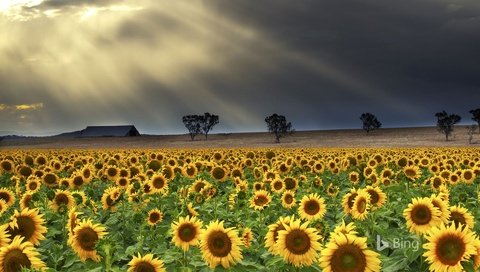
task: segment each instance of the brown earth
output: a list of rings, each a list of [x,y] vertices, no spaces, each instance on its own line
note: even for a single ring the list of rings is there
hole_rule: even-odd
[[[250,133],[216,134],[209,135],[207,142],[203,135],[199,135],[195,141],[191,141],[189,135],[173,135],[126,137],[71,138],[47,137],[9,139],[0,140],[0,149],[51,149],[106,148],[236,148],[243,147],[247,148],[264,147],[357,147],[443,147],[447,146],[456,147],[480,147],[480,136],[477,132],[473,137],[473,142],[469,145],[467,130],[465,126],[458,126],[449,141],[445,141],[445,136],[434,127],[398,128],[385,128],[371,132],[367,135],[364,131],[359,129],[312,131],[299,131],[282,139],[280,144],[275,144],[273,135],[268,133]]]

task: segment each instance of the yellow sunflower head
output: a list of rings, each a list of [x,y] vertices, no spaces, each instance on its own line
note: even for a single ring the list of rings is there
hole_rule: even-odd
[[[312,193],[303,197],[299,206],[298,212],[300,217],[303,219],[311,221],[313,220],[322,219],[323,217],[326,213],[326,209],[325,200],[317,194],[316,193]]]
[[[203,223],[195,217],[185,216],[187,217],[181,217],[175,222],[171,224],[172,233],[172,237],[173,237],[172,241],[177,247],[182,248],[183,251],[188,251],[190,246],[196,246],[198,243]]]
[[[105,228],[99,224],[93,224],[91,220],[87,219],[88,220],[81,220],[74,229],[73,234],[69,236],[69,241],[68,241],[72,248],[82,261],[84,262],[89,258],[96,262],[100,261],[101,257],[97,252],[95,248],[97,243],[107,234]]]
[[[203,259],[208,262],[210,268],[214,269],[216,266],[221,265],[225,268],[228,268],[238,262],[243,258],[240,247],[242,245],[242,241],[238,236],[237,230],[233,228],[224,228],[223,221],[213,221],[206,226],[206,230],[203,231],[200,236],[200,246],[202,253]]]
[[[282,206],[287,209],[289,209],[293,208],[296,204],[295,193],[292,191],[286,190],[288,191],[284,191],[281,198],[282,202]]]
[[[470,212],[465,208],[458,205],[456,205],[450,207],[450,219],[449,217],[450,222],[454,223],[456,227],[459,227],[459,225],[465,226],[471,229],[473,229],[474,225],[474,218]]]
[[[348,223],[350,224],[345,224],[345,222],[346,221],[342,220],[342,223],[336,227],[335,226],[334,233],[341,234],[345,234],[356,235],[358,234],[356,230],[356,228],[353,222]]]
[[[153,209],[148,212],[147,221],[147,223],[151,226],[153,226],[160,222],[162,222],[163,218],[163,212],[157,209]]]
[[[357,191],[357,196],[355,197],[351,212],[352,217],[358,220],[364,220],[367,216],[370,209],[371,204],[369,203],[371,202],[370,195],[366,190],[362,189]]]
[[[243,229],[242,236],[243,245],[247,248],[249,248],[251,246],[251,242],[253,238],[253,234],[251,229],[247,227]]]
[[[367,238],[359,237],[349,234],[337,233],[333,233],[330,240],[320,254],[319,262],[324,272],[349,271],[381,271],[381,262],[379,258],[379,254],[367,248]]]
[[[267,191],[263,190],[257,190],[259,191],[255,191],[255,192],[251,199],[250,203],[250,207],[255,209],[256,210],[262,210],[267,206],[268,206],[271,201],[271,197],[269,193]]]
[[[375,186],[367,186],[366,189],[365,189],[370,196],[370,202],[372,210],[382,207],[385,203],[387,199],[386,195],[379,187]]]
[[[162,260],[153,257],[153,254],[147,254],[142,257],[139,253],[138,256],[133,256],[132,260],[128,263],[128,268],[127,272],[165,272],[164,264]]]
[[[44,235],[47,231],[47,228],[45,226],[45,221],[42,214],[40,216],[38,209],[33,209],[25,208],[20,212],[16,210],[10,219],[9,226],[7,230],[11,238],[18,236],[24,237],[24,240],[29,242],[36,246],[39,245],[40,241],[45,239]]]
[[[430,271],[464,271],[461,262],[468,260],[471,255],[477,254],[475,244],[478,242],[474,233],[468,228],[456,227],[454,223],[449,226],[442,224],[439,226],[433,227],[425,237],[427,241],[422,247],[427,251],[423,254],[430,265]]]
[[[434,207],[430,198],[415,198],[408,206],[403,212],[404,218],[405,216],[407,226],[411,232],[414,232],[418,234],[424,234],[428,232],[433,226],[437,226],[442,223],[440,217],[441,213],[438,209]]]
[[[346,214],[350,214],[353,207],[354,201],[356,197],[358,194],[356,189],[354,188],[352,188],[349,193],[348,193],[343,197],[342,201],[342,205],[344,210]]]
[[[272,254],[277,255],[279,254],[275,251],[275,245],[278,239],[278,232],[285,229],[284,225],[287,224],[288,226],[293,218],[294,217],[287,216],[285,217],[281,217],[274,223],[268,226],[268,231],[265,237],[265,246]]]
[[[40,255],[35,248],[33,244],[27,241],[23,242],[23,237],[16,236],[9,245],[3,246],[0,249],[0,271],[20,271],[24,268],[39,270],[47,269],[45,263],[40,259]]]
[[[278,239],[275,245],[275,252],[282,256],[285,261],[296,267],[309,266],[313,264],[313,262],[317,260],[319,251],[321,247],[319,240],[321,238],[316,229],[308,227],[308,222],[302,224],[300,220],[292,220],[289,225],[284,224],[285,230],[280,230],[278,233]]]
[[[71,208],[75,205],[75,200],[71,192],[62,190],[57,190],[55,193],[54,199],[52,201],[50,206],[52,210],[57,211],[58,211],[63,208],[65,211],[70,209]]]

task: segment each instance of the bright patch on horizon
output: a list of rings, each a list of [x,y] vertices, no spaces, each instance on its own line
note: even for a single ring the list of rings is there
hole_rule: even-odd
[[[0,111],[6,110],[9,109],[13,109],[18,111],[31,110],[38,110],[43,108],[45,104],[41,103],[34,103],[32,104],[24,104],[12,105],[0,104]]]

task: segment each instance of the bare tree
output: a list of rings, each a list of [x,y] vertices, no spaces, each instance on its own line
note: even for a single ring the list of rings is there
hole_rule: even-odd
[[[275,135],[276,143],[280,143],[280,138],[283,137],[289,133],[291,133],[294,131],[292,127],[291,122],[287,122],[285,116],[274,113],[270,116],[265,117],[265,122],[267,123],[268,131],[274,134]]]
[[[471,119],[476,122],[477,122],[479,129],[479,134],[480,132],[480,108],[476,108],[478,109],[470,110],[469,113],[472,114],[472,118]]]
[[[367,133],[367,134],[371,131],[378,129],[383,125],[381,123],[374,114],[367,112],[368,113],[363,113],[361,114],[360,119],[362,122],[363,128]]]
[[[447,142],[449,138],[454,129],[454,125],[460,122],[462,118],[458,115],[454,114],[448,114],[444,109],[442,112],[438,112],[434,115],[437,117],[437,126],[438,130],[444,134],[445,134],[446,140]]]
[[[217,124],[219,123],[219,116],[217,115],[211,114],[207,112],[202,117],[202,127],[203,133],[205,134],[205,138],[207,141],[209,131]]]
[[[188,130],[192,141],[194,140],[195,136],[202,133],[202,122],[203,116],[197,115],[188,115],[182,117],[182,120],[185,126]]]

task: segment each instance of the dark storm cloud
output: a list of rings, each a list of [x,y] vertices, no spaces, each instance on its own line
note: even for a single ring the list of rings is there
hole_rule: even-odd
[[[4,46],[0,43],[0,78],[2,85],[0,104],[44,103],[42,128],[52,125],[44,131],[77,129],[90,124],[133,123],[144,133],[177,133],[185,131],[180,121],[182,115],[209,111],[220,115],[219,131],[265,130],[264,117],[274,112],[285,114],[297,129],[314,129],[359,127],[359,115],[366,110],[375,113],[385,126],[434,125],[434,113],[443,109],[462,115],[465,123],[469,123],[469,110],[480,106],[480,68],[478,64],[480,40],[480,2],[471,0],[447,1],[411,0],[403,1],[357,0],[333,1],[301,0],[297,1],[281,0],[246,1],[242,0],[176,1],[151,0],[133,1],[69,1],[51,0],[30,8],[33,21],[11,24],[18,28],[2,36],[12,37]],[[47,10],[55,10],[54,16],[48,17]]]

